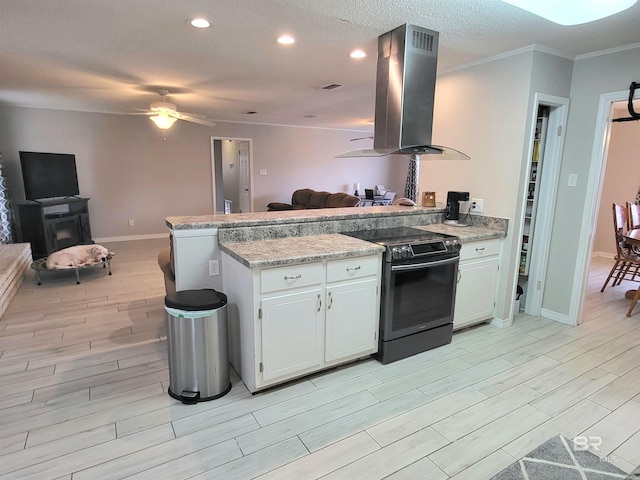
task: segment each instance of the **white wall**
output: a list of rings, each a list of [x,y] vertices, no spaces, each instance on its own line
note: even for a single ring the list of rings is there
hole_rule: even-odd
[[[398,163],[388,158],[334,159],[334,155],[355,148],[351,138],[362,136],[362,132],[227,123],[221,122],[213,128],[178,121],[164,139],[161,132],[146,117],[0,106],[0,146],[12,200],[16,203],[25,201],[18,157],[19,150],[73,153],[76,157],[81,196],[92,198],[89,203],[93,236],[97,238],[159,234],[167,232],[164,221],[166,216],[212,214],[212,187],[210,136],[253,139],[252,165],[254,210],[263,212],[270,201],[290,201],[293,190],[306,187],[320,190],[352,192],[354,182],[359,181],[363,187],[382,183],[391,188],[402,188],[394,183]],[[128,227],[129,218],[135,221],[135,227]],[[267,176],[258,174],[261,169],[267,169]]]
[[[630,82],[638,79],[638,64],[640,64],[640,48],[636,48],[604,55],[576,60],[574,68],[571,87],[571,101],[555,212],[551,247],[549,253],[549,268],[547,274],[545,295],[543,299],[543,308],[569,315],[578,251],[580,242],[587,243],[587,238],[595,234],[595,223],[585,220],[586,231],[582,233],[583,215],[587,201],[587,182],[591,166],[599,101],[601,94],[628,90]],[[567,187],[568,174],[577,174],[578,182],[576,187]]]
[[[593,249],[594,253],[599,253],[611,256],[615,255],[615,248],[613,232],[612,204],[617,203],[623,205],[628,201],[634,201],[640,185],[640,171],[637,167],[640,148],[640,122],[623,122],[621,123],[612,123],[605,173]]]
[[[528,51],[439,76],[436,85],[436,109],[434,122],[433,143],[457,148],[471,157],[470,161],[421,161],[420,191],[437,191],[439,201],[446,202],[446,192],[452,190],[469,191],[471,196],[484,199],[483,215],[500,217],[509,219],[509,231],[506,239],[499,279],[496,318],[508,319],[516,280],[516,271],[519,259],[519,237],[517,233],[522,219],[521,200],[524,194],[526,180],[524,168],[528,161],[528,143],[531,114],[535,92],[568,97],[571,78],[572,61],[537,51]]]

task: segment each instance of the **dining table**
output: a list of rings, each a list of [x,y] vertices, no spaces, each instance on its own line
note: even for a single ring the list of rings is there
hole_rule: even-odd
[[[640,227],[635,229],[631,229],[626,232],[622,234],[624,241],[633,249],[640,251]],[[640,288],[628,290],[625,294],[625,298],[629,299],[631,300],[631,304],[627,313],[627,317],[630,317],[637,302],[640,298]]]

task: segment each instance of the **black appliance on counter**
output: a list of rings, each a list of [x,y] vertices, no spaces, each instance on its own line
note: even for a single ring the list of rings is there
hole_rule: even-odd
[[[365,231],[347,232],[343,234],[372,242],[387,247],[383,256],[379,346],[379,350],[376,356],[381,363],[386,364],[452,342],[454,305],[461,243],[458,237],[407,227],[397,227]]]
[[[469,192],[448,191],[447,198],[445,217],[445,221],[459,221],[459,213],[460,207],[459,202],[465,201],[469,201]]]

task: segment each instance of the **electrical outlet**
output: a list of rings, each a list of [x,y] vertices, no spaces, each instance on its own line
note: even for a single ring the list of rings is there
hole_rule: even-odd
[[[134,227],[134,221],[133,219],[129,219],[128,223],[129,227]]]
[[[220,274],[219,267],[219,260],[209,260],[209,276],[217,276]]]
[[[477,213],[482,213],[483,211],[483,199],[473,198],[471,198],[471,203],[470,212]]]
[[[260,175],[266,175],[268,174],[267,169],[260,169],[259,172]]]

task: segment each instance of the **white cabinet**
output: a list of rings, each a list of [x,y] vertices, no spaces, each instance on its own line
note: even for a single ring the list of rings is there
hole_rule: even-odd
[[[380,268],[380,259],[376,256],[351,258],[327,262],[326,314],[325,347],[325,361],[329,363],[367,353],[373,353],[377,351],[379,308],[379,289],[378,272]]]
[[[490,319],[494,317],[495,302],[501,240],[497,239],[465,243],[462,246],[459,269],[459,277],[457,285],[454,316],[454,330],[462,328]]]
[[[225,271],[224,290],[229,300],[228,312],[231,362],[251,392],[297,377],[371,354],[376,352],[379,321],[381,254],[302,264],[251,270],[223,252],[222,259]]]
[[[320,366],[322,358],[323,341],[322,292],[319,288],[299,293],[287,294],[261,299],[262,326],[261,330],[262,358],[263,369],[262,378],[266,381],[283,376],[294,376],[298,373]]]

